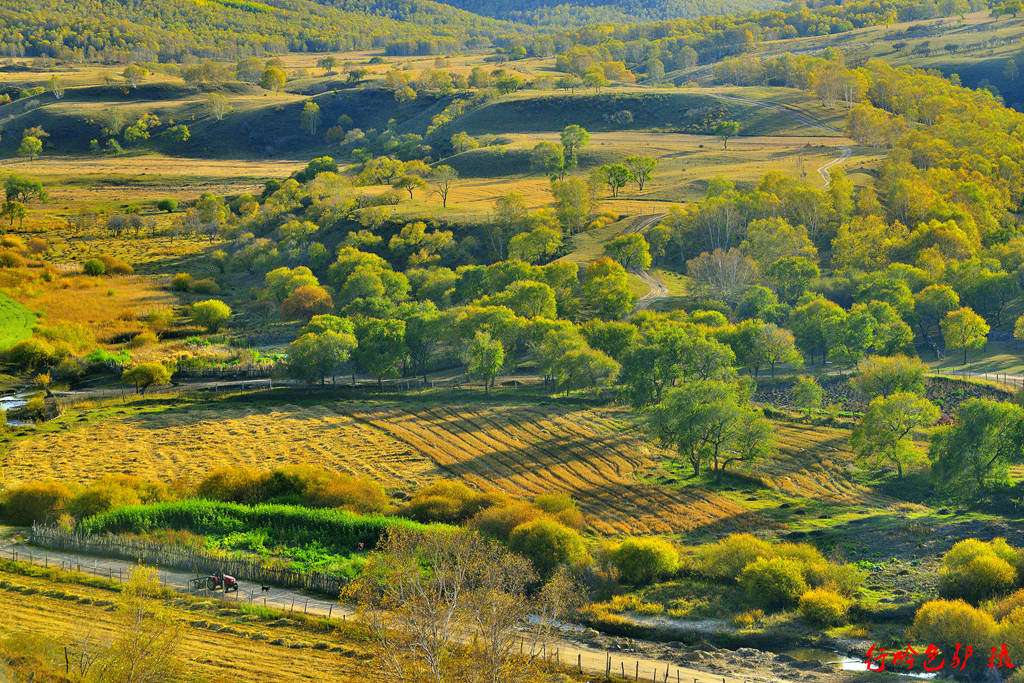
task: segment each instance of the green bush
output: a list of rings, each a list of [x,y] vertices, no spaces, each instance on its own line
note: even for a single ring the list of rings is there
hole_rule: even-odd
[[[21,485],[8,491],[4,497],[3,513],[7,523],[18,526],[27,526],[35,522],[51,524],[64,512],[73,495],[65,484],[54,481],[39,481]]]
[[[837,626],[845,623],[848,611],[851,603],[849,599],[832,590],[821,588],[806,591],[799,599],[798,608],[801,616],[811,624],[819,626]]]
[[[171,283],[171,288],[176,291],[187,292],[190,290],[193,279],[192,275],[188,273],[178,273],[173,276]]]
[[[55,364],[60,360],[59,355],[55,347],[43,340],[34,337],[17,342],[3,354],[5,362],[20,370],[29,372],[39,370]]]
[[[190,288],[190,291],[194,293],[207,295],[220,293],[221,290],[219,285],[215,279],[211,278],[206,278],[192,281]]]
[[[229,306],[222,301],[215,299],[210,299],[193,304],[190,309],[190,314],[191,318],[194,323],[203,327],[210,332],[214,332],[218,330],[222,324],[230,318],[232,312]]]
[[[739,580],[750,602],[769,608],[783,608],[793,606],[808,589],[803,573],[803,567],[798,560],[779,558],[767,559],[762,557],[747,565],[740,574]]]
[[[544,511],[535,506],[525,502],[517,501],[512,501],[503,505],[495,505],[481,511],[470,520],[470,524],[484,534],[507,542],[512,531],[518,526],[543,517]]]
[[[579,533],[554,521],[546,519],[539,519],[516,526],[509,536],[509,549],[530,559],[538,573],[543,577],[549,577],[559,566],[578,566],[585,562],[588,556],[583,540]]]
[[[106,267],[102,260],[96,258],[92,258],[85,261],[83,265],[83,272],[88,275],[97,276],[102,275],[106,273]]]
[[[632,538],[624,541],[612,551],[610,558],[624,582],[634,585],[645,585],[666,577],[674,572],[678,563],[678,553],[675,547],[666,540],[658,538]]]
[[[199,534],[223,536],[235,532],[243,533],[258,529],[266,533],[268,547],[273,544],[300,546],[318,544],[333,552],[348,554],[361,542],[368,548],[374,547],[386,529],[399,526],[415,530],[424,530],[429,528],[405,519],[379,516],[363,516],[336,509],[315,509],[297,506],[264,504],[252,506],[214,501],[194,499],[118,508],[86,519],[79,523],[78,531],[91,535],[107,533],[142,533],[162,529],[184,530]]]
[[[166,198],[158,201],[156,205],[157,209],[169,213],[174,212],[178,206],[177,200],[172,198]]]
[[[937,645],[941,649],[952,648],[956,643],[971,644],[977,652],[988,650],[992,645],[997,635],[997,624],[991,615],[960,600],[935,600],[926,603],[919,608],[915,616],[911,630],[912,635],[920,641]]]

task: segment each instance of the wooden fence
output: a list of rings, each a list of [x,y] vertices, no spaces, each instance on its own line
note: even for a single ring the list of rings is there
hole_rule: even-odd
[[[113,535],[89,536],[52,527],[34,524],[29,535],[29,543],[56,551],[68,551],[127,560],[145,564],[193,571],[200,576],[208,575],[217,570],[239,579],[287,588],[297,588],[337,597],[347,580],[344,576],[314,571],[300,571],[271,565],[256,557],[213,551],[170,546],[166,544]]]

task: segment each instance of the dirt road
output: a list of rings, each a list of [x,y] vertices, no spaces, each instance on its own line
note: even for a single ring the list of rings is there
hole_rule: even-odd
[[[699,683],[757,683],[780,682],[786,679],[756,671],[728,673],[714,673],[680,665],[669,659],[646,656],[638,652],[611,652],[572,640],[567,637],[553,643],[558,659],[567,666],[580,666],[585,673],[602,676],[609,670],[620,675],[625,672],[627,680]],[[162,584],[181,592],[246,603],[337,619],[352,619],[353,609],[335,602],[310,596],[298,591],[273,587],[268,591],[261,591],[261,585],[239,580],[239,591],[230,593],[189,590],[189,580],[195,575],[178,570],[157,568],[158,577]],[[122,560],[81,555],[76,553],[52,551],[17,543],[8,543],[0,548],[0,557],[28,561],[38,565],[77,571],[121,581],[125,580],[134,563]]]

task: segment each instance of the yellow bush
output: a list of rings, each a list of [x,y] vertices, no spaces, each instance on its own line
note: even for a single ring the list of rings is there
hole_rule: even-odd
[[[353,510],[364,514],[385,512],[389,507],[389,500],[382,486],[377,482],[366,477],[340,475],[335,479],[312,487],[305,492],[304,497],[310,505],[320,507],[338,507]]]
[[[1006,644],[1009,652],[1009,659],[1019,666],[1024,659],[1024,607],[1017,607],[1000,622],[998,641]]]
[[[732,618],[732,622],[735,627],[742,629],[750,628],[755,625],[763,621],[765,617],[765,613],[760,609],[753,609],[737,614]]]
[[[635,595],[616,595],[609,602],[605,603],[607,610],[614,613],[631,612],[646,615],[656,615],[664,612],[664,605],[652,602],[647,602]]]
[[[706,576],[718,579],[732,579],[737,577],[745,567],[759,558],[770,558],[776,556],[772,545],[750,534],[734,534],[718,542],[702,546],[697,549],[695,557],[695,569]]]
[[[505,505],[495,505],[480,512],[471,519],[471,525],[485,535],[507,541],[512,530],[522,524],[541,518],[545,514],[542,510],[535,506],[525,502],[512,501]]]
[[[115,257],[108,255],[99,255],[97,258],[104,263],[106,274],[130,274],[134,273],[133,267],[127,263]]]
[[[81,519],[110,510],[116,507],[139,504],[141,500],[137,493],[130,488],[111,482],[100,482],[86,488],[71,499],[66,506],[68,512],[76,518]]]
[[[988,605],[988,610],[996,619],[1001,620],[1019,608],[1024,608],[1024,589],[1021,589],[999,600],[994,601]]]
[[[152,345],[158,343],[158,337],[153,332],[146,330],[137,334],[130,340],[129,345],[130,348],[139,348]]]
[[[176,291],[188,292],[190,288],[193,280],[191,273],[178,273],[173,276],[171,283],[171,288]]]
[[[24,484],[8,491],[4,497],[3,513],[7,523],[18,526],[27,526],[35,522],[53,524],[64,511],[72,496],[71,492],[64,483],[53,481],[41,481]]]
[[[659,538],[632,538],[624,541],[611,552],[610,558],[624,582],[635,585],[644,585],[668,576],[674,572],[678,563],[678,552],[670,542]]]
[[[798,608],[802,617],[812,624],[820,626],[837,626],[845,623],[847,615],[851,602],[845,597],[834,591],[822,588],[806,591],[799,599]]]
[[[940,592],[944,597],[961,598],[974,603],[1011,591],[1017,579],[1017,570],[1005,560],[990,553],[976,556],[967,563],[952,569],[944,569],[940,581]]]
[[[422,522],[438,522],[457,523],[468,519],[493,504],[493,499],[470,488],[461,482],[449,480],[439,480],[417,491],[409,502],[402,509],[401,514]]]
[[[518,526],[510,533],[509,546],[511,550],[530,559],[539,574],[543,577],[548,577],[560,565],[579,566],[589,558],[582,538],[579,533],[548,519],[538,519]]]
[[[972,644],[976,651],[988,650],[992,645],[997,635],[997,624],[991,615],[970,605],[962,600],[935,600],[926,603],[917,611],[911,630],[912,636],[923,642],[933,643],[942,648],[949,648],[957,643],[965,643]]]
[[[742,571],[739,579],[750,602],[770,608],[785,608],[796,604],[799,599],[808,589],[800,561],[782,558],[766,559],[762,557],[747,565]]]
[[[262,502],[268,476],[266,472],[258,472],[249,468],[228,466],[214,470],[207,475],[197,486],[196,492],[199,497],[222,501],[252,504]]]

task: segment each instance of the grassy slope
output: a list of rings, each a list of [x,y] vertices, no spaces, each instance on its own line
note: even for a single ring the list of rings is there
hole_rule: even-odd
[[[21,340],[30,337],[36,321],[36,315],[29,309],[4,295],[0,293],[0,350],[6,349]]]

